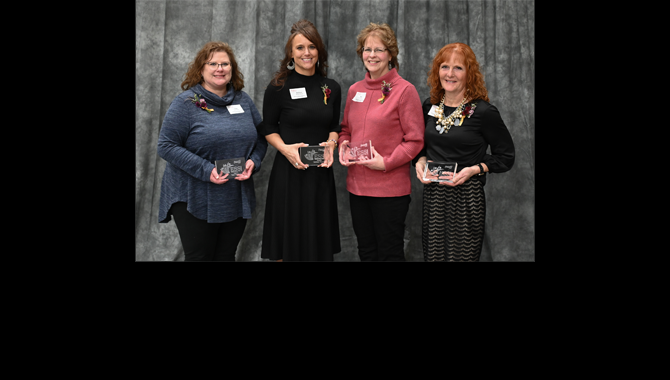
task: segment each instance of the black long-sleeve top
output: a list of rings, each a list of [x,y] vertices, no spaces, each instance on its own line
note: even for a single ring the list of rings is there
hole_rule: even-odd
[[[428,160],[436,161],[457,162],[459,172],[464,168],[482,163],[487,164],[490,173],[502,173],[511,169],[515,159],[515,149],[511,136],[496,107],[481,99],[469,102],[478,104],[470,118],[465,118],[463,124],[459,126],[452,126],[449,131],[441,134],[436,129],[437,118],[428,115],[433,105],[428,97],[423,104],[423,115],[426,128],[423,149],[415,159],[414,164],[421,157],[426,156]],[[444,115],[450,115],[457,108],[444,106]],[[486,184],[486,175],[482,176],[472,176]],[[487,149],[490,145],[491,154],[487,154]]]
[[[287,77],[283,87],[268,85],[265,91],[263,106],[263,121],[258,127],[258,132],[265,136],[274,133],[279,133],[285,144],[291,144],[303,142],[312,145],[317,145],[328,140],[330,132],[340,132],[341,128],[339,124],[341,101],[341,89],[339,84],[332,79],[315,74],[311,76],[304,76],[293,70]],[[290,90],[302,87],[305,91],[306,97],[293,99]],[[324,104],[324,94],[322,88],[326,84],[331,91],[330,97]]]

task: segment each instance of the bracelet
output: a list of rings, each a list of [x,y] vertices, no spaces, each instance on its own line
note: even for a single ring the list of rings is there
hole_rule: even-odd
[[[479,174],[480,176],[485,174],[484,170],[481,164],[481,163],[476,164],[478,165],[480,169],[480,173]]]
[[[337,141],[333,139],[330,139],[326,141],[333,141],[335,143],[335,147],[339,146],[338,145]]]

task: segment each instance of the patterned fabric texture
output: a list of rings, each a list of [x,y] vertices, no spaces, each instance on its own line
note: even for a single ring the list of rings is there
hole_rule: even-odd
[[[473,177],[460,186],[452,187],[433,183],[424,186],[422,236],[423,252],[425,261],[479,261],[484,235],[486,208],[483,185]]]

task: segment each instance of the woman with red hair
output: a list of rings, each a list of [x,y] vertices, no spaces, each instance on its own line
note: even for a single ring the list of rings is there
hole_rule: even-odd
[[[418,179],[424,184],[422,239],[425,261],[479,261],[483,241],[486,209],[484,188],[487,173],[501,173],[510,170],[514,164],[515,152],[511,136],[497,108],[490,103],[484,80],[474,53],[468,45],[461,43],[452,43],[443,47],[435,56],[428,77],[431,96],[423,102],[423,110],[425,126],[424,147],[414,161]],[[457,163],[456,169],[449,181],[435,182],[423,179],[427,162]],[[489,146],[491,154],[486,153]]]

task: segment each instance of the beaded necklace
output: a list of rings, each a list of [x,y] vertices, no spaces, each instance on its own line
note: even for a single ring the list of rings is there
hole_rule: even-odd
[[[455,120],[461,116],[467,97],[465,97],[455,111],[451,113],[448,117],[444,118],[444,102],[446,97],[446,93],[442,99],[440,103],[439,107],[435,112],[438,119],[436,123],[437,124],[436,129],[441,135],[446,129],[447,134],[449,130],[454,124]]]

